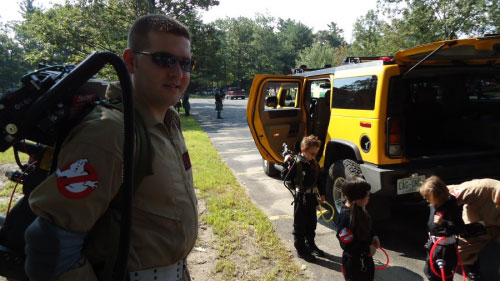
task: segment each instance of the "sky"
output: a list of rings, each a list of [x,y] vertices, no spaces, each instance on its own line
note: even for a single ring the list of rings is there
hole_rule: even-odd
[[[344,31],[343,35],[347,42],[351,42],[353,25],[357,18],[365,15],[368,10],[376,8],[376,0],[219,0],[219,6],[212,7],[209,11],[200,13],[204,22],[208,23],[220,18],[224,18],[228,17],[233,18],[241,16],[250,18],[254,18],[256,13],[277,18],[290,19],[300,22],[316,31],[329,29],[327,25],[333,21],[338,27]],[[19,5],[20,0],[2,0],[2,6],[0,10],[0,20],[4,22],[8,20],[20,20]],[[65,0],[35,0],[35,5],[47,8],[51,7],[55,3],[63,3]]]

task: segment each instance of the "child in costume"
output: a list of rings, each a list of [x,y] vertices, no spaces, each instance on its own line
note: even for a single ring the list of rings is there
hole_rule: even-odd
[[[374,280],[374,274],[375,268],[372,256],[380,246],[379,238],[375,235],[373,230],[370,216],[366,210],[366,206],[369,202],[371,186],[365,180],[360,177],[353,177],[346,180],[342,186],[342,193],[346,199],[340,211],[337,237],[343,250],[342,257],[342,264],[344,277],[346,281],[367,281]]]
[[[458,205],[454,196],[450,195],[449,191],[445,183],[438,176],[432,176],[422,182],[419,188],[419,191],[423,198],[429,202],[430,206],[430,213],[428,222],[429,234],[429,240],[426,246],[428,252],[424,272],[429,281],[442,281],[442,270],[444,268],[445,280],[449,281],[453,281],[453,274],[456,267],[458,258],[456,249],[457,243],[456,235],[463,233],[465,229],[462,217],[462,208]],[[443,237],[445,237],[436,246],[433,253],[430,252],[434,244]],[[432,258],[434,271],[430,264]]]

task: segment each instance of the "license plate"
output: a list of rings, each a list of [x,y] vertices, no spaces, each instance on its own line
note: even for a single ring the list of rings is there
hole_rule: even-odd
[[[398,195],[416,192],[420,184],[424,179],[425,181],[425,175],[416,175],[411,177],[399,179],[397,181],[397,193]]]

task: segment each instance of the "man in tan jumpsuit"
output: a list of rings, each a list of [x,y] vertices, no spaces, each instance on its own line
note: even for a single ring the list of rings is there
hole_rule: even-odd
[[[473,235],[465,237],[461,236],[459,239],[459,254],[466,269],[469,281],[474,280],[480,280],[478,261],[478,254],[483,247],[491,241],[495,241],[500,244],[500,180],[487,179],[479,179],[466,182],[459,185],[449,185],[450,193],[456,197],[459,204],[463,204],[463,219],[466,224],[482,222],[486,227],[486,234],[478,236]]]
[[[189,156],[181,130],[179,115],[173,108],[189,84],[193,63],[190,52],[190,34],[183,25],[163,15],[150,15],[138,19],[129,32],[128,47],[124,52],[123,57],[132,79],[134,95],[134,105],[144,121],[150,136],[153,153],[152,166],[154,174],[144,177],[134,195],[133,202],[131,239],[128,266],[130,280],[190,280],[185,261],[196,241],[198,224],[197,203],[193,187],[192,172]],[[99,105],[73,129],[65,140],[58,158],[58,169],[43,182],[30,196],[30,206],[38,217],[26,231],[26,271],[31,280],[97,280],[93,269],[82,251],[84,239],[96,222],[104,213],[120,188],[122,168],[123,116],[120,111]]]

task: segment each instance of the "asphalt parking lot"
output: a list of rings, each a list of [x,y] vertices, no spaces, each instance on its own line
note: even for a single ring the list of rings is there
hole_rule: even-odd
[[[262,159],[255,145],[247,125],[246,114],[246,106],[247,100],[225,100],[222,115],[223,119],[216,119],[214,99],[190,99],[191,105],[191,113],[208,135],[221,157],[232,170],[239,181],[245,188],[252,199],[270,218],[283,242],[295,254],[293,249],[292,224],[293,207],[291,206],[292,198],[279,179],[267,177],[262,170]],[[394,281],[410,281],[427,280],[423,274],[424,262],[426,253],[423,246],[427,239],[426,225],[427,215],[427,208],[409,210],[399,209],[395,212],[393,218],[376,224],[376,228],[383,247],[387,250],[390,260],[390,267],[376,272],[375,280]],[[296,261],[299,266],[306,265],[306,270],[310,271],[316,280],[343,280],[340,267],[342,251],[335,236],[336,232],[332,223],[326,223],[321,219],[316,232],[316,241],[319,247],[327,253],[327,257],[318,259],[318,263],[310,264],[297,257]],[[481,254],[482,263],[481,269],[486,281],[500,280],[500,246],[495,244],[489,244]],[[386,260],[385,256],[379,251],[374,258],[380,267]],[[454,281],[464,280],[461,275],[455,274]]]

